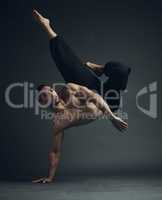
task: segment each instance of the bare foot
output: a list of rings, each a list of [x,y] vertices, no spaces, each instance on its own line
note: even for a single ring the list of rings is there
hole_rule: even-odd
[[[120,131],[122,132],[126,130],[128,128],[128,124],[125,122],[120,118],[115,116],[111,121],[114,126]]]
[[[57,35],[56,33],[50,25],[50,21],[49,19],[42,16],[37,10],[33,10],[33,16],[37,23],[38,22],[40,24],[43,29],[47,32],[49,39],[51,39],[57,36]]]
[[[95,64],[90,62],[86,62],[86,66],[93,70],[98,76],[101,76],[103,73],[104,66],[102,65]]]
[[[41,15],[37,10],[33,10],[33,16],[36,21],[44,28],[46,28],[50,27],[50,23],[49,19],[46,18]]]

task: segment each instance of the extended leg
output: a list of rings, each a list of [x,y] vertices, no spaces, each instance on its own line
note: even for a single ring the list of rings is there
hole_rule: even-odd
[[[85,67],[83,62],[82,61],[74,52],[64,40],[63,37],[55,33],[55,32],[51,26],[49,20],[45,18],[36,11],[33,11],[33,15],[36,20],[42,27],[47,33],[50,40],[50,48],[52,57],[55,62],[58,69],[61,73],[64,79],[67,83],[69,82],[73,82],[77,84],[83,85],[91,89],[98,90],[100,89],[100,82],[98,78],[95,73],[94,73],[89,69]]]
[[[55,38],[57,35],[54,31],[50,25],[50,23],[49,19],[46,18],[41,15],[38,11],[34,10],[33,11],[33,15],[35,19],[47,33],[49,39]]]

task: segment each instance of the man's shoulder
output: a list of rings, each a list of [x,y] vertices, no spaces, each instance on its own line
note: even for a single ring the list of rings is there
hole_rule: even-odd
[[[78,85],[74,83],[68,83],[67,86],[67,88],[74,90],[78,90],[79,89],[79,85]]]

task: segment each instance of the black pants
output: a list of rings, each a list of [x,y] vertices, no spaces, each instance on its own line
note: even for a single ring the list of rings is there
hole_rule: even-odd
[[[100,87],[100,81],[96,74],[92,71],[86,67],[85,68],[84,64],[79,57],[76,56],[76,55],[66,42],[64,41],[63,37],[59,36],[56,36],[56,37],[50,40],[50,48],[51,54],[55,62],[57,67],[64,79],[66,83],[69,83],[70,82],[85,86],[90,89],[93,90],[97,90],[99,93]]]
[[[109,77],[109,79],[103,84],[103,88],[101,85],[101,82],[97,75],[83,63],[79,57],[77,57],[73,51],[60,35],[50,40],[50,48],[51,54],[55,62],[58,69],[62,75],[66,83],[72,82],[86,87],[92,90],[96,90],[99,94],[105,94],[109,91],[115,90],[115,94],[114,92],[107,93],[106,98],[103,97],[106,101],[110,107],[110,108],[113,112],[119,108],[120,100],[120,90],[125,89],[127,84],[128,76],[130,72],[130,68],[124,66],[119,63],[115,62],[112,62],[106,63],[104,70],[105,75]]]

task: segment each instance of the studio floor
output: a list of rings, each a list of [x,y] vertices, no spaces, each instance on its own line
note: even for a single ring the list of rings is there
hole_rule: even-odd
[[[11,181],[0,181],[0,200],[162,200],[162,177],[124,177],[116,176],[114,177],[69,177],[59,178],[51,184],[34,184],[30,182],[26,182],[18,181],[17,182]]]

